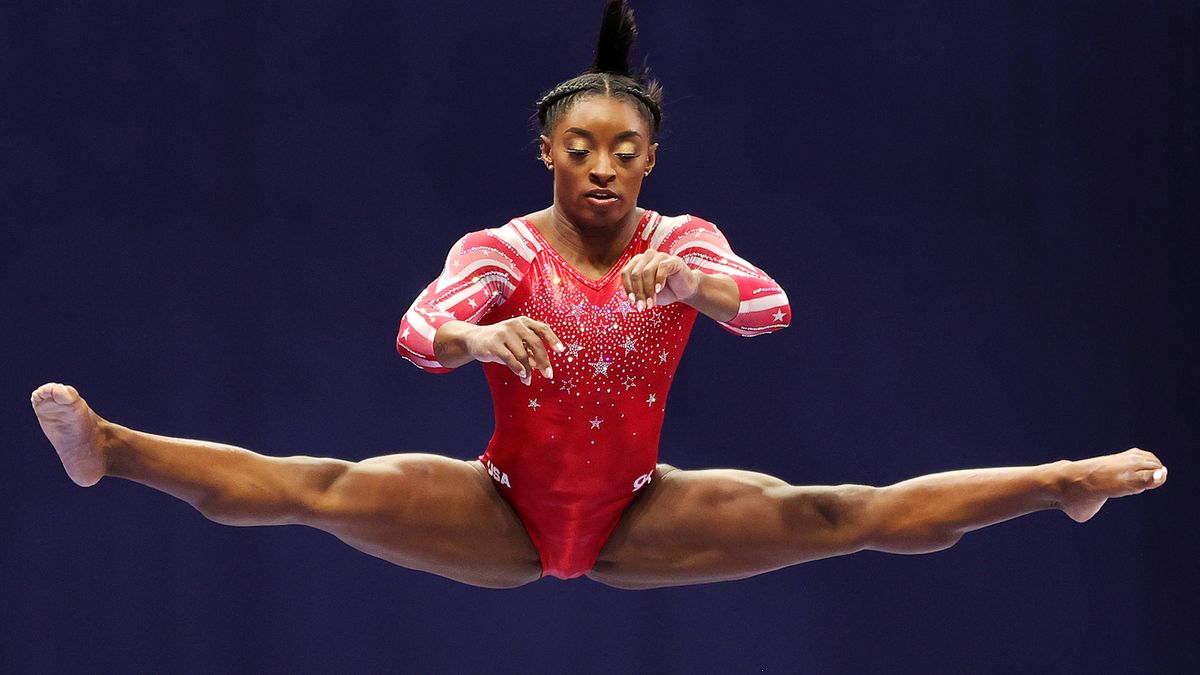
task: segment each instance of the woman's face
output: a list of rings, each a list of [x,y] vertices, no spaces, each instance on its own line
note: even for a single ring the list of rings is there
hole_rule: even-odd
[[[654,166],[657,144],[651,142],[648,126],[634,105],[626,101],[593,94],[575,102],[548,135],[541,135],[543,163],[554,172],[554,204],[574,224],[581,227],[619,226],[636,205],[642,182]]]

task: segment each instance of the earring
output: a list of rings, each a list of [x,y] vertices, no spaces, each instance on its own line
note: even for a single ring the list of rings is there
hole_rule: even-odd
[[[644,176],[648,177],[650,174],[650,170],[645,170],[644,175]]]

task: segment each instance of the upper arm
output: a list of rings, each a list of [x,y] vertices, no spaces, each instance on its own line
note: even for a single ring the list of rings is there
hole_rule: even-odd
[[[479,323],[487,314],[506,300],[516,288],[527,261],[522,250],[497,229],[467,233],[450,248],[440,275],[419,294],[402,319],[395,346],[400,355],[423,369],[433,372],[446,372],[450,370],[437,361],[434,351],[434,337],[441,326],[451,320]]]

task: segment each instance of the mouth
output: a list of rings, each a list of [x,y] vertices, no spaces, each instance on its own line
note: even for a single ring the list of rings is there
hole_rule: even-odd
[[[590,202],[597,205],[603,205],[615,203],[620,199],[618,195],[610,190],[602,189],[597,189],[585,193],[584,197]]]

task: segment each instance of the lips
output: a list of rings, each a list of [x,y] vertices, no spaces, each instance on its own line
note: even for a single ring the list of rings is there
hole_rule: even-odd
[[[617,201],[619,199],[618,195],[610,190],[602,189],[598,189],[587,192],[584,196],[591,201],[598,203],[608,203]]]

